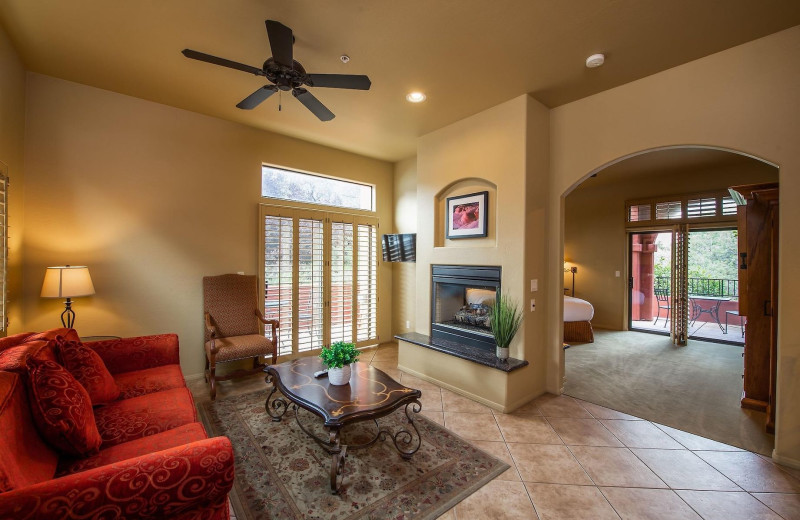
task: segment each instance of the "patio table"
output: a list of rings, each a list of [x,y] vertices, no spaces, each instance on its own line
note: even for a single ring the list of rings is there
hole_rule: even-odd
[[[690,295],[690,300],[692,305],[693,317],[691,324],[693,326],[702,313],[709,314],[714,320],[720,328],[724,333],[724,329],[720,321],[719,314],[719,309],[722,303],[732,299],[728,297],[721,297],[705,296],[701,295],[695,296]]]

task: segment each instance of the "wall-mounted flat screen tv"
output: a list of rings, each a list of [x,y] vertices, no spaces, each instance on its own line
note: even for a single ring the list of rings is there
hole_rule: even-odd
[[[416,233],[412,234],[384,234],[382,239],[383,249],[383,260],[386,262],[416,262]]]

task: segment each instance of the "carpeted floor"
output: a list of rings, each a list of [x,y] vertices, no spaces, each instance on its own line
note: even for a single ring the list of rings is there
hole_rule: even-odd
[[[595,330],[595,343],[574,343],[565,351],[566,367],[565,394],[596,404],[725,443],[770,456],[774,445],[774,437],[764,432],[765,414],[742,409],[739,404],[742,388],[742,347],[691,340],[686,348],[673,346],[668,337],[636,332]]]
[[[443,427],[419,415],[415,419],[423,440],[419,451],[408,461],[401,459],[390,439],[362,450],[348,452],[343,489],[338,496],[329,494],[330,457],[298,427],[293,411],[289,410],[281,422],[273,422],[264,410],[265,390],[200,404],[201,419],[210,435],[227,435],[231,440],[235,450],[236,480],[231,499],[237,519],[277,519],[284,520],[315,519],[434,519],[508,469],[508,465],[470,444]],[[343,429],[344,442],[358,444],[368,441],[376,428],[372,422],[364,422]],[[396,432],[408,426],[402,409],[381,419],[380,423]],[[298,416],[306,427],[323,437],[322,420],[303,409]]]

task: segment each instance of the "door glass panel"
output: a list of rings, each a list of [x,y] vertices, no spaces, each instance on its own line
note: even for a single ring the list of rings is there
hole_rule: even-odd
[[[265,291],[264,313],[266,318],[278,320],[280,324],[278,331],[278,355],[286,355],[292,353],[293,331],[293,278],[293,219],[289,217],[266,215],[263,220],[264,230],[264,269]]]
[[[630,330],[651,331],[666,334],[670,332],[669,321],[671,317],[670,301],[671,289],[671,232],[631,233],[630,262]]]
[[[298,333],[297,341],[298,353],[321,348],[323,343],[324,326],[323,319],[324,302],[323,293],[323,220],[300,218],[298,222]]]
[[[728,342],[744,344],[743,329],[746,325],[746,318],[739,317],[738,294],[737,246],[738,232],[734,229],[728,230],[701,230],[691,231],[689,235],[688,289],[689,299],[689,338]]]
[[[331,229],[331,343],[340,341],[347,342],[353,342],[353,224],[345,222],[332,222]]]

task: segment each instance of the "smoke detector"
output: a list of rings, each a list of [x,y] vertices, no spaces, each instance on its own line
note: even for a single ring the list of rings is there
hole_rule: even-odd
[[[586,59],[586,68],[595,68],[599,67],[604,64],[605,58],[604,54],[593,54]]]
[[[601,65],[606,62],[606,57],[602,54],[593,54],[586,59],[586,66],[591,69],[595,69]]]

